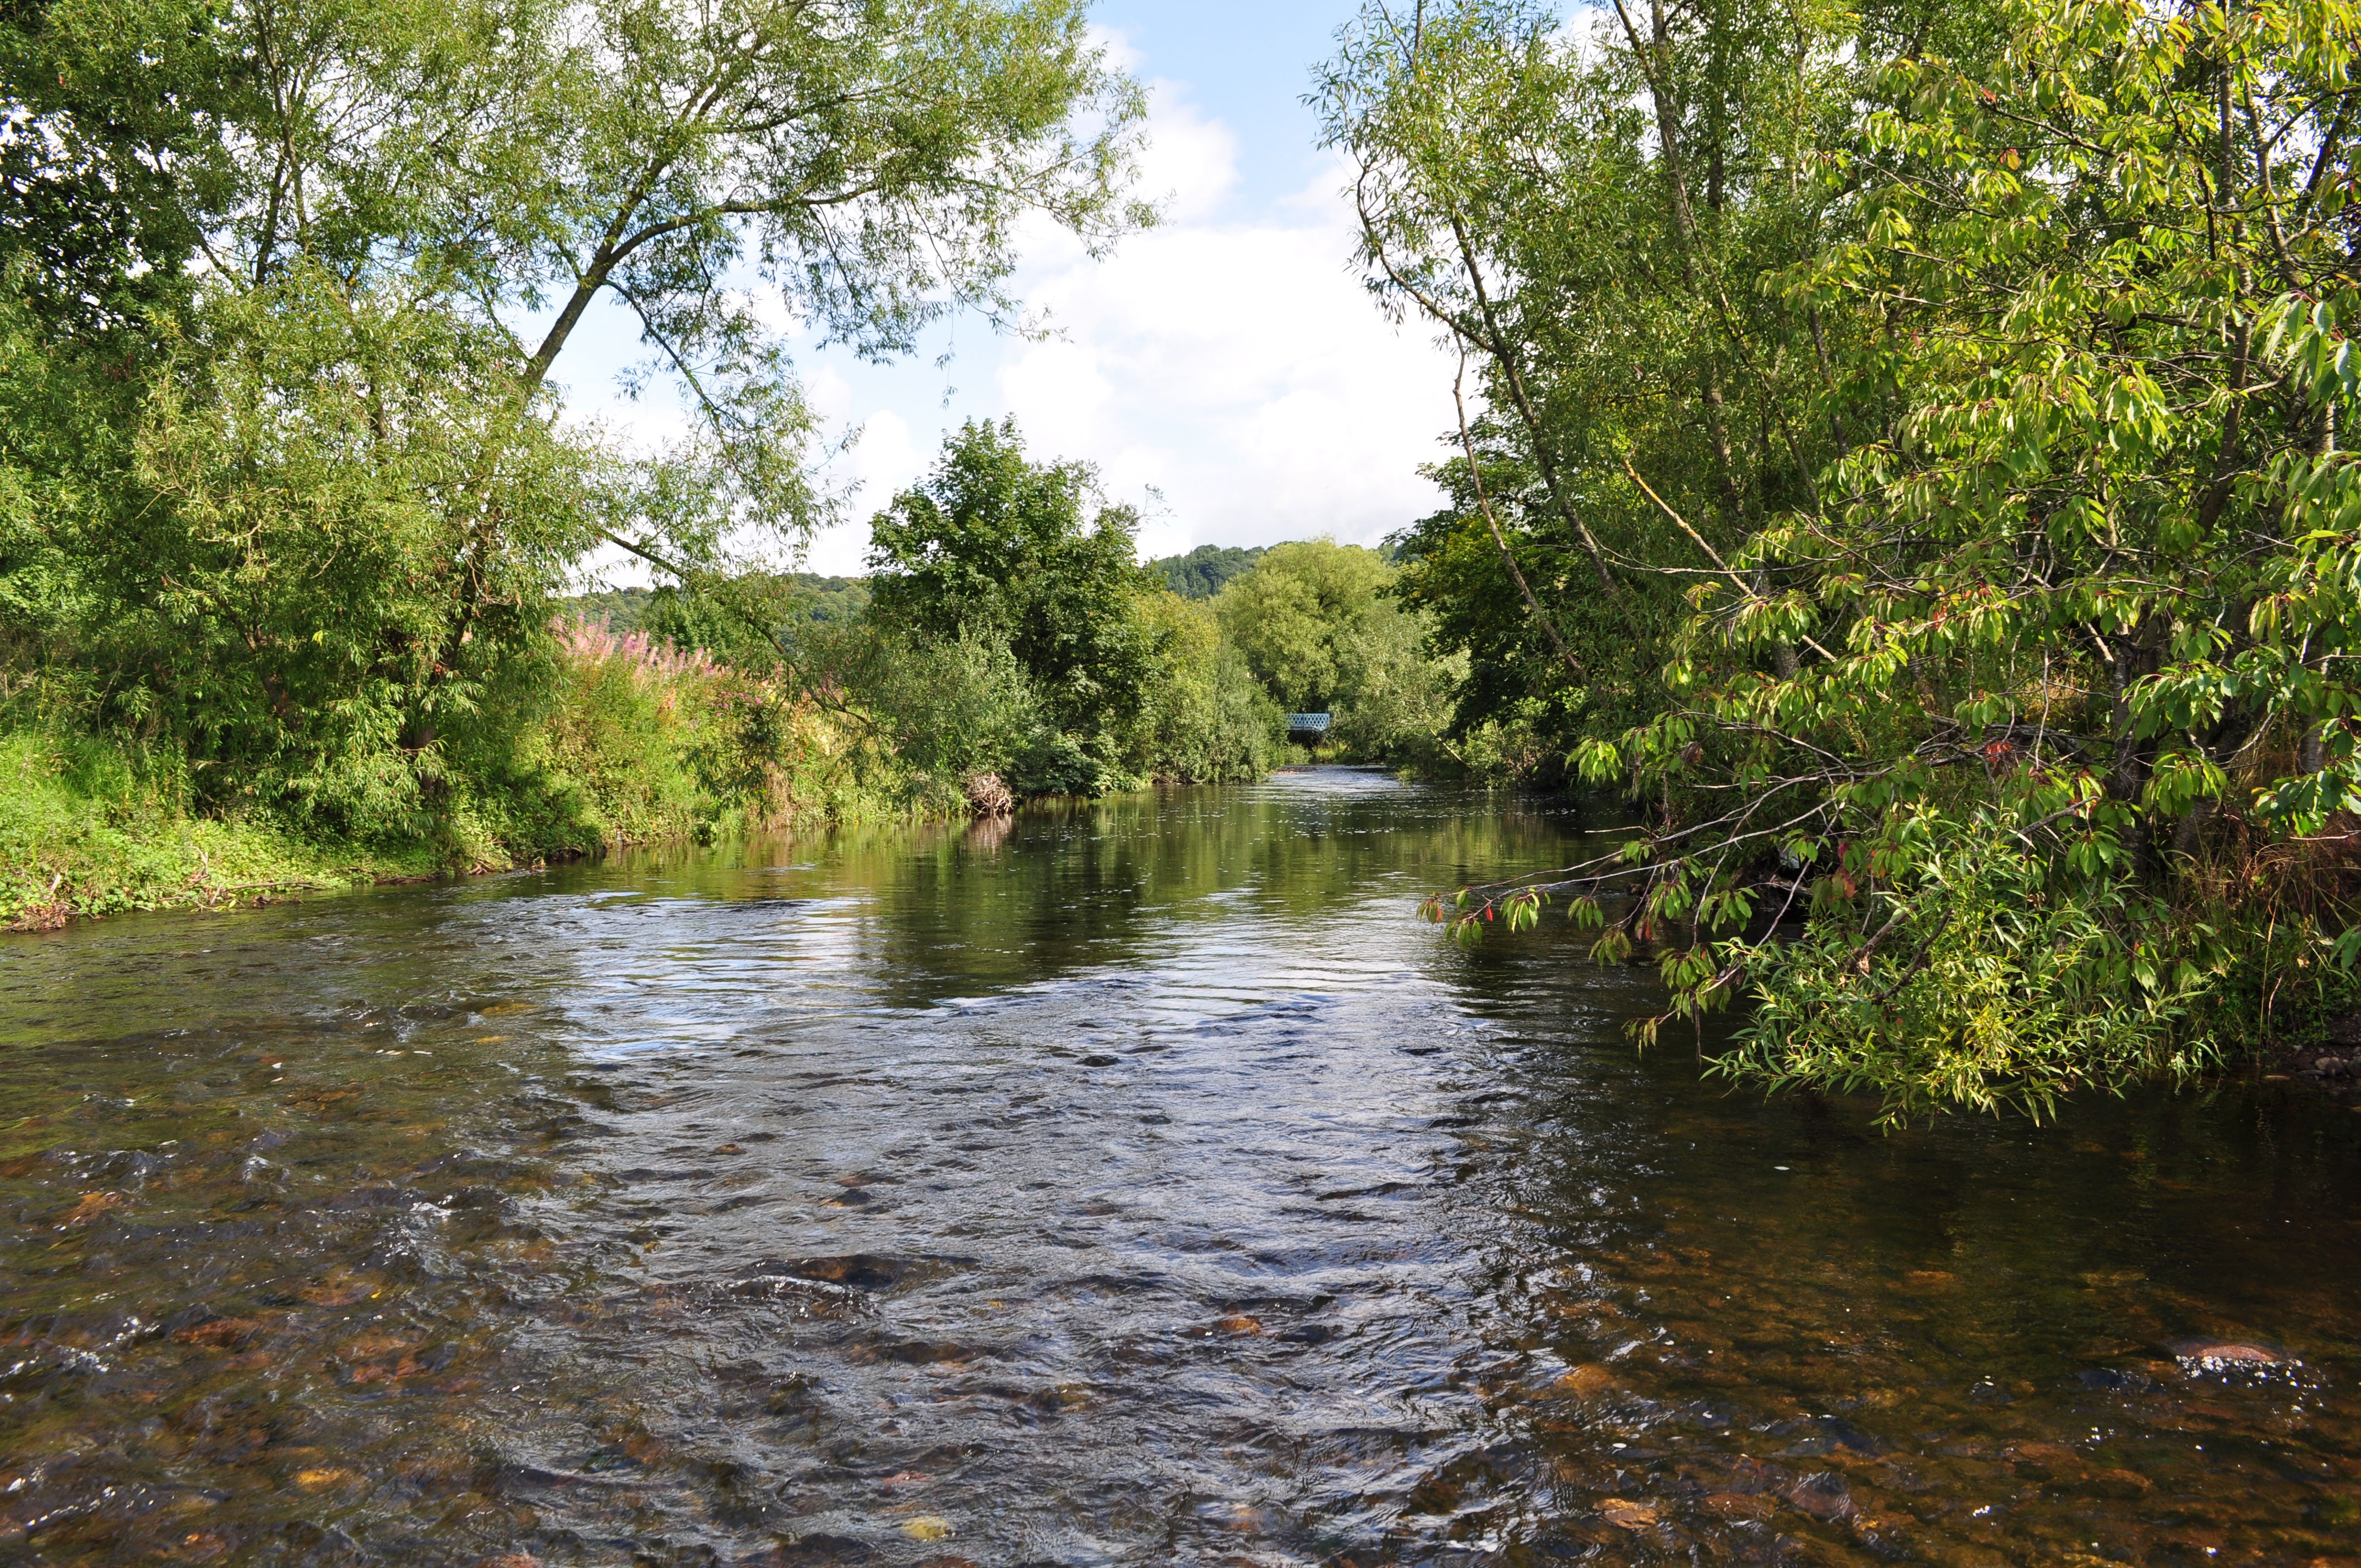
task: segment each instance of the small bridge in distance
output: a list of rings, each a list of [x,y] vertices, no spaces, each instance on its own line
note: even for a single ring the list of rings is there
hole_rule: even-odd
[[[1313,713],[1294,713],[1287,716],[1289,740],[1309,746],[1315,746],[1325,738],[1332,722],[1332,714],[1325,712]]]

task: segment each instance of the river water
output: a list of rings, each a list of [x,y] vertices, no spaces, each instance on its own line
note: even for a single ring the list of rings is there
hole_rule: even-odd
[[[1301,770],[1252,788],[1169,793],[967,828],[860,832],[342,896],[229,916],[125,918],[0,946],[0,1561],[27,1563],[772,1564],[2187,1563],[2352,1562],[2361,1532],[2361,1116],[2271,1085],[2071,1108],[2053,1128],[1978,1119],[1882,1135],[1861,1105],[1761,1098],[1699,1080],[1688,1046],[1636,1057],[1622,1027],[1659,998],[1645,970],[1594,968],[1559,926],[1459,952],[1411,914],[1426,890],[1565,860],[1583,824],[1562,806],[1408,787],[1350,770]]]

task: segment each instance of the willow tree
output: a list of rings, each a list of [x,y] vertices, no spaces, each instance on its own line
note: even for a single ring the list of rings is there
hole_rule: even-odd
[[[1125,196],[1141,102],[1087,38],[1080,0],[234,0],[167,16],[92,0],[60,0],[10,18],[26,38],[10,101],[41,113],[32,72],[90,55],[129,26],[201,31],[216,98],[196,132],[215,177],[192,225],[197,282],[185,307],[151,323],[165,366],[144,384],[136,456],[37,518],[5,568],[82,607],[71,658],[94,669],[109,718],[187,737],[209,789],[338,801],[346,819],[379,819],[404,801],[426,810],[454,747],[521,700],[500,683],[525,671],[564,570],[601,536],[688,570],[750,529],[796,541],[823,511],[807,475],[813,426],[786,351],[797,333],[892,356],[947,311],[975,309],[1005,323],[1018,226],[1045,218],[1101,247],[1147,215]],[[562,419],[562,376],[594,301],[625,306],[648,352],[631,385],[670,382],[685,393],[693,434],[661,455],[631,454]]]
[[[1463,395],[1457,460],[1439,472],[1461,503],[1416,532],[1408,591],[1469,640],[1471,716],[1507,706],[1518,691],[1553,693],[1564,710],[1556,740],[1611,733],[1659,702],[1662,653],[1693,574],[1723,572],[1726,554],[1801,491],[1831,454],[1829,431],[1800,428],[1785,416],[1800,388],[1825,372],[1825,354],[1763,278],[1804,258],[1837,225],[1816,156],[1855,87],[1850,38],[1808,6],[1743,3],[1611,10],[1587,29],[1524,0],[1466,0],[1451,5],[1367,9],[1322,81],[1331,141],[1351,157],[1371,288],[1390,310],[1421,317],[1468,356],[1482,400],[1472,414]],[[1775,585],[1755,576],[1759,608],[1773,614]],[[1793,648],[1774,640],[1767,657],[1792,668]],[[1520,609],[1487,614],[1486,599]]]

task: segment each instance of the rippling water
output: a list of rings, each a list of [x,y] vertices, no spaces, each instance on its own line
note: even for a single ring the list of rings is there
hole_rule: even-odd
[[[2349,1559],[2361,1524],[2360,1116],[2274,1090],[2075,1106],[2054,1129],[1979,1121],[1882,1136],[1857,1106],[1758,1099],[1700,1083],[1686,1047],[1635,1058],[1621,1025],[1657,1003],[1645,971],[1594,969],[1557,927],[1457,953],[1411,912],[1431,887],[1564,861],[1581,822],[1560,809],[1312,769],[1251,789],[1181,792],[970,828],[855,834],[337,898],[226,916],[126,919],[0,946],[0,1560],[35,1563],[2290,1563]]]

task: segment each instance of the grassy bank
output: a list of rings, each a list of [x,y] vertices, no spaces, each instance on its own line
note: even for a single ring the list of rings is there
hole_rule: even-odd
[[[115,747],[34,730],[0,737],[0,928],[17,931],[55,927],[72,918],[148,909],[213,907],[387,878],[433,874],[440,866],[427,845],[368,847],[312,840],[273,823],[201,818],[189,813]]]
[[[829,713],[806,696],[646,637],[575,622],[559,626],[539,705],[491,763],[444,769],[421,806],[375,832],[356,834],[286,802],[228,808],[203,804],[180,753],[78,733],[20,707],[0,735],[0,928],[26,932],[127,911],[221,907],[363,883],[495,871],[634,843],[860,821],[916,820],[969,811],[962,790],[899,763],[854,713]]]

